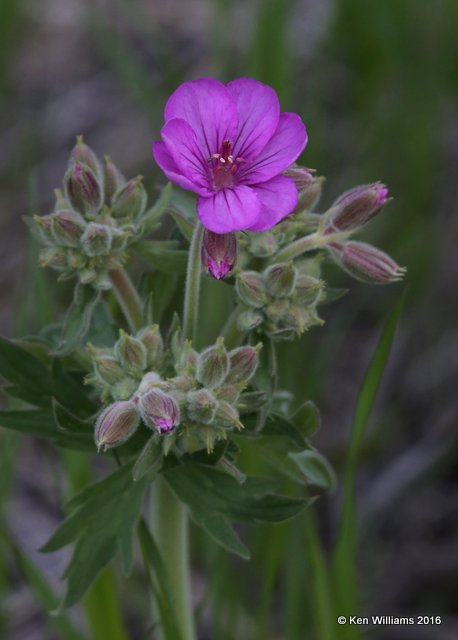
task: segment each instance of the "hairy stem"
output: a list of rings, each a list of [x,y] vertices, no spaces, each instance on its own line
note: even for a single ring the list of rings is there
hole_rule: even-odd
[[[141,299],[127,272],[123,268],[119,268],[110,272],[110,277],[113,287],[113,291],[120,306],[129,325],[130,330],[135,333],[143,327],[143,316]]]
[[[319,231],[301,238],[293,242],[282,249],[274,256],[276,262],[285,262],[293,259],[304,253],[312,250],[326,247],[330,243],[344,240],[348,238],[348,232],[339,232],[327,234],[325,235]]]
[[[194,343],[196,339],[198,320],[199,303],[201,274],[201,248],[203,233],[203,226],[197,221],[192,238],[189,253],[185,289],[185,293],[183,315],[183,324],[182,333],[183,339],[190,338]]]
[[[155,481],[152,502],[152,527],[154,535],[168,579],[170,587],[175,620],[180,634],[180,640],[194,640],[195,632],[191,596],[191,587],[189,563],[189,541],[188,536],[189,524],[186,508],[169,487],[163,477],[159,476]],[[159,640],[175,640],[175,638],[168,638],[161,632],[158,636]]]

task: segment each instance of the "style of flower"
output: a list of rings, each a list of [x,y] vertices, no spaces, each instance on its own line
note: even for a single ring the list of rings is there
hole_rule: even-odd
[[[228,233],[240,230],[262,231],[269,229],[294,210],[299,194],[292,179],[281,174],[297,159],[307,143],[306,129],[300,117],[293,113],[281,112],[277,95],[272,88],[254,79],[240,78],[225,85],[213,79],[205,78],[186,82],[176,89],[167,102],[164,114],[165,123],[161,131],[161,141],[153,143],[153,153],[155,160],[168,178],[182,187],[198,194],[197,214],[204,227],[216,233]]]

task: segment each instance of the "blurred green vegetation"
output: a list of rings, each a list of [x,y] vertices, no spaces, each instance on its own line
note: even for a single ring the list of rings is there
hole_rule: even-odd
[[[458,41],[458,3],[454,0],[331,0],[322,3],[293,0],[259,0],[244,7],[223,1],[177,3],[174,27],[151,24],[146,4],[138,0],[114,0],[86,13],[86,40],[93,49],[93,65],[110,71],[158,134],[164,101],[175,85],[191,77],[211,74],[224,80],[243,75],[252,75],[277,89],[284,109],[300,112],[309,129],[309,142],[302,161],[330,179],[322,200],[326,206],[341,191],[357,184],[380,179],[389,185],[394,201],[365,237],[393,254],[409,270],[405,325],[415,331],[415,317],[429,312],[432,292],[443,264],[445,242],[443,228],[452,212],[443,210],[451,201],[449,157],[451,153],[449,131],[456,117]],[[212,640],[272,638],[332,640],[343,636],[330,618],[334,613],[334,592],[345,580],[334,582],[330,567],[330,551],[337,536],[336,527],[317,509],[290,524],[268,530],[254,528],[249,534],[254,560],[248,567],[235,562],[196,534],[193,545],[207,582],[205,601],[211,609]],[[360,379],[369,359],[369,346],[401,289],[382,290],[351,284],[353,292],[326,313],[327,325],[284,347],[280,355],[280,385],[293,390],[299,402],[305,395],[326,408],[333,403],[328,387],[337,360],[349,341],[362,339],[366,346],[353,374]],[[38,27],[18,0],[3,0],[0,4],[0,87],[2,103],[20,101],[16,78],[10,71],[27,41],[28,30]],[[36,269],[33,245],[18,289],[14,333],[18,335],[34,330],[55,314],[58,302],[50,293],[49,278]],[[15,561],[28,576],[29,584],[44,604],[55,598],[32,563],[15,546],[11,562],[0,563],[0,591],[6,596]],[[200,336],[215,336],[231,305],[225,286],[206,281],[202,298],[212,309],[201,327]],[[95,638],[102,638],[104,626],[99,609],[107,599],[114,606],[113,576],[104,575],[85,605]],[[1,432],[2,456],[2,521],[13,475],[14,456],[21,452],[16,440]],[[374,583],[370,572],[361,567],[358,576],[348,576],[348,594],[356,594],[359,586],[374,594]],[[90,472],[80,461],[62,460],[73,488]],[[186,32],[187,16],[204,5],[210,14],[201,31]],[[379,423],[402,412],[389,397],[379,411]],[[31,146],[20,139],[25,153],[16,152],[14,165],[29,170]],[[330,451],[341,473],[349,450],[344,447]],[[29,190],[34,209],[37,201],[36,176],[29,175]],[[308,20],[315,23],[305,31],[314,41],[309,47],[298,27]],[[181,43],[196,39],[189,58],[180,51]],[[17,185],[17,172],[6,168],[1,184],[8,178]],[[349,285],[336,271],[325,274],[334,282]],[[64,618],[60,622],[71,637],[75,630]],[[350,426],[351,415],[342,415],[340,427]],[[363,531],[352,531],[352,550]],[[32,151],[32,156],[46,150],[41,142]],[[325,514],[332,499],[321,498]],[[352,409],[358,399],[356,394],[347,404]],[[148,176],[152,170],[151,163],[142,170]],[[359,563],[351,554],[345,562]],[[396,428],[402,431],[403,423],[397,418]],[[123,637],[122,622],[119,626],[117,637]],[[2,612],[1,626],[9,627]],[[373,440],[376,449],[385,443]],[[173,303],[180,304],[179,290]]]

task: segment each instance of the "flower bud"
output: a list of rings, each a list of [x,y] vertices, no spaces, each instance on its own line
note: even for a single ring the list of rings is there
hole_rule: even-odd
[[[77,275],[80,283],[84,285],[93,283],[97,277],[97,273],[95,269],[88,267],[78,270]]]
[[[355,241],[351,241],[344,244],[338,243],[331,243],[330,247],[332,255],[338,264],[348,273],[355,278],[363,282],[370,284],[388,284],[402,279],[405,273],[406,269],[400,267],[390,256],[369,244]]]
[[[214,421],[216,426],[220,426],[224,428],[232,428],[241,429],[244,427],[241,423],[239,418],[239,414],[236,408],[232,405],[224,401],[220,401],[216,412]]]
[[[290,304],[288,300],[283,298],[275,300],[268,305],[266,307],[264,311],[269,320],[270,320],[274,323],[276,323],[283,319],[288,311]]]
[[[129,369],[138,369],[142,370],[146,368],[146,363],[147,357],[146,348],[140,340],[132,336],[121,330],[120,333],[120,337],[116,343],[114,348],[115,354],[122,366],[123,366]]]
[[[234,384],[225,384],[219,388],[215,391],[215,395],[218,400],[223,400],[233,405],[238,400],[240,393],[240,385]]]
[[[144,212],[147,201],[147,195],[142,183],[142,175],[130,180],[124,185],[120,187],[113,197],[112,213],[115,218],[128,218],[132,219],[138,217]]]
[[[81,238],[81,245],[84,252],[87,256],[92,257],[109,254],[112,240],[112,235],[111,228],[106,225],[92,222],[87,226],[85,231]]]
[[[258,411],[261,407],[265,405],[268,400],[268,397],[266,393],[262,391],[256,391],[254,392],[249,392],[241,394],[239,400],[237,404],[237,409],[242,413],[252,413]]]
[[[300,305],[306,306],[314,304],[317,300],[322,290],[324,285],[323,281],[305,274],[299,274],[296,280],[294,292],[294,300]]]
[[[59,271],[64,271],[68,267],[66,251],[59,247],[47,247],[39,251],[39,256],[38,260],[41,267],[50,267]]]
[[[113,397],[117,399],[122,400],[130,399],[136,391],[138,386],[138,380],[130,376],[126,375],[118,382],[110,386],[110,392]]]
[[[224,345],[224,339],[221,337],[217,339],[216,344],[204,350],[199,357],[196,374],[197,380],[205,387],[214,388],[220,386],[224,381],[229,371],[229,357]]]
[[[191,390],[193,383],[191,379],[186,376],[176,376],[169,379],[168,382],[172,390],[179,392],[185,393]]]
[[[74,270],[82,269],[86,266],[87,262],[87,257],[83,255],[79,249],[70,249],[70,248],[66,250],[67,261],[68,267]]]
[[[278,237],[274,233],[266,232],[258,233],[252,232],[250,235],[250,253],[255,256],[263,258],[273,255],[277,252],[279,245]]]
[[[130,401],[118,401],[107,407],[100,415],[97,420],[95,428],[95,440],[98,450],[102,448],[105,450],[109,448],[117,446],[122,443],[134,433],[139,425],[140,419],[134,403]]]
[[[83,218],[76,212],[69,210],[64,210],[51,214],[51,233],[56,243],[62,246],[73,247],[78,247],[80,243],[80,239],[85,229],[86,224]]]
[[[110,206],[114,195],[126,182],[126,181],[123,175],[116,165],[112,162],[109,156],[105,156],[104,161],[104,201],[106,205]]]
[[[97,377],[104,383],[110,385],[114,384],[123,378],[124,374],[123,370],[115,358],[107,354],[99,354],[94,357],[94,367]]]
[[[147,355],[147,365],[152,366],[157,363],[160,358],[162,357],[164,349],[163,339],[160,333],[159,326],[156,324],[143,329],[137,334],[137,338],[141,340],[146,349]]]
[[[170,432],[176,426],[180,423],[180,411],[179,406],[175,399],[170,395],[159,389],[152,388],[140,397],[139,402],[139,407],[143,420],[147,426],[162,433]]]
[[[259,362],[258,353],[263,344],[260,343],[255,347],[247,345],[234,349],[229,353],[230,365],[230,370],[225,381],[234,384],[247,384],[254,374]]]
[[[69,161],[69,166],[76,164],[81,163],[89,168],[100,181],[102,178],[102,174],[100,162],[97,156],[94,152],[88,145],[84,143],[83,136],[77,136],[77,142],[71,153]]]
[[[68,170],[64,178],[64,187],[66,196],[73,208],[84,216],[93,217],[97,214],[102,205],[102,192],[101,187],[94,171],[84,164],[79,162],[71,166]]]
[[[313,208],[318,202],[321,196],[322,189],[322,185],[325,179],[324,177],[314,177],[313,182],[302,190],[299,194],[298,203],[296,207],[295,211],[301,211],[313,209]]]
[[[252,271],[244,271],[237,275],[236,284],[236,290],[237,294],[241,300],[250,306],[256,308],[260,308],[266,304],[267,300],[267,291],[262,277],[258,272]]]
[[[205,270],[216,279],[219,280],[227,276],[233,268],[235,264],[237,255],[237,241],[234,233],[222,234],[217,234],[205,228],[203,235],[201,254],[202,265]]]
[[[267,290],[272,297],[276,298],[285,298],[291,295],[294,288],[297,274],[292,262],[287,263],[280,263],[269,266],[264,272],[264,278]]]
[[[52,234],[51,228],[52,220],[52,214],[44,216],[34,215],[33,219],[35,223],[35,228],[38,232],[39,239],[46,244],[54,244],[54,238]]]
[[[199,354],[192,348],[192,344],[190,340],[185,340],[181,348],[176,355],[175,369],[178,374],[188,376],[193,376],[197,368],[199,358]]]
[[[136,393],[140,396],[150,389],[154,387],[157,387],[161,380],[160,376],[156,371],[152,371],[146,373],[143,377]]]
[[[186,399],[186,409],[190,420],[200,423],[207,424],[211,423],[215,416],[218,404],[218,403],[214,396],[206,389],[200,389],[187,394]]]
[[[283,175],[292,179],[299,192],[311,185],[315,179],[312,171],[295,163],[294,162],[283,174]]]
[[[359,186],[348,191],[341,196],[334,202],[331,215],[327,225],[326,232],[330,233],[342,231],[354,231],[360,229],[379,213],[381,209],[388,199],[388,188],[384,185],[380,183]]]
[[[112,287],[112,283],[109,275],[107,270],[102,270],[97,273],[96,277],[93,282],[93,287],[101,291],[109,291]]]
[[[240,332],[247,332],[252,330],[258,326],[263,322],[263,316],[262,314],[251,309],[250,309],[243,312],[238,316],[237,321],[237,326]]]
[[[284,324],[288,329],[292,329],[299,334],[303,333],[307,329],[310,324],[309,320],[310,320],[308,311],[302,307],[298,305],[291,305],[284,319]]]

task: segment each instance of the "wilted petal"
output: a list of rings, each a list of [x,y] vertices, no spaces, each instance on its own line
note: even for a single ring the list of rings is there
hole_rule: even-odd
[[[241,78],[228,83],[227,87],[236,101],[238,113],[239,127],[232,151],[233,157],[241,157],[246,160],[257,157],[275,132],[278,125],[280,113],[280,107],[277,95],[272,88],[256,80],[248,78]]]
[[[298,192],[292,179],[284,176],[278,176],[259,185],[251,186],[256,193],[261,203],[261,211],[258,219],[249,229],[253,231],[263,231],[271,228],[295,209],[298,199]]]
[[[237,111],[235,101],[231,94],[225,85],[211,78],[205,78],[186,82],[176,89],[167,102],[164,113],[166,122],[174,118],[184,119],[192,128],[196,134],[198,143],[204,155],[209,158],[212,154],[220,152],[222,142],[226,139],[233,139],[237,129]]]
[[[228,233],[239,230],[247,229],[257,221],[261,207],[261,202],[254,190],[244,185],[241,185],[234,188],[224,189],[216,193],[211,197],[200,197],[197,206],[197,213],[203,225],[208,229],[217,233]]]
[[[207,193],[207,189],[199,187],[183,175],[167,148],[163,142],[157,141],[153,143],[153,155],[155,160],[168,179],[185,189],[200,194]]]
[[[307,135],[304,123],[298,115],[293,113],[280,113],[279,123],[277,129],[256,160],[243,166],[241,173],[241,181],[245,184],[255,184],[267,181],[286,170],[298,157],[305,147],[307,142]]]

